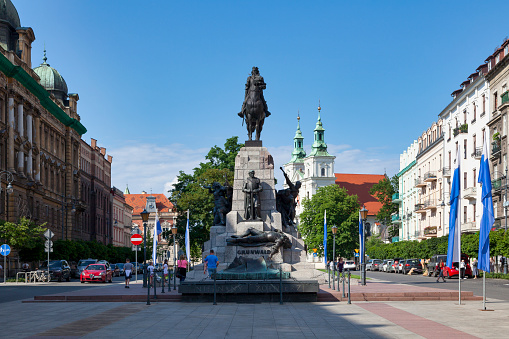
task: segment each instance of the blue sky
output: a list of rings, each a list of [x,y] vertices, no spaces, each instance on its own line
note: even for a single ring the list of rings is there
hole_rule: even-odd
[[[113,156],[112,185],[124,189],[128,182],[132,194],[143,190],[161,193],[169,189],[180,169],[190,173],[213,145],[223,145],[226,139],[235,135],[242,141],[247,139],[245,127],[238,115],[243,101],[245,81],[253,66],[258,66],[267,86],[265,97],[272,115],[266,119],[261,138],[273,156],[277,167],[290,160],[296,126],[296,115],[300,112],[304,142],[308,151],[312,142],[319,100],[330,153],[336,156],[335,172],[351,173],[394,174],[399,171],[399,154],[433,122],[441,111],[452,99],[450,95],[502,42],[509,32],[497,10],[507,6],[502,2],[447,1],[256,1],[82,1],[52,0],[42,1],[12,0],[19,14],[22,26],[32,27],[36,36],[32,51],[33,68],[41,63],[45,43],[49,64],[62,74],[71,93],[79,93],[78,111],[88,131],[83,137],[89,142],[92,137]],[[280,183],[283,178],[275,171]]]

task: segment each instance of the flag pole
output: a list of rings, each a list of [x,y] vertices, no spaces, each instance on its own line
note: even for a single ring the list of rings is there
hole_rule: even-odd
[[[486,275],[484,270],[483,272],[483,310],[487,311],[486,310]]]
[[[461,188],[461,180],[458,176],[459,182],[458,202],[457,215],[457,227],[455,228],[457,233],[458,261],[458,285],[459,305],[461,305],[461,249],[461,203],[462,199]],[[458,162],[460,162],[461,152],[461,147],[458,143]],[[460,166],[457,167],[461,170]],[[466,149],[463,151],[466,152]]]

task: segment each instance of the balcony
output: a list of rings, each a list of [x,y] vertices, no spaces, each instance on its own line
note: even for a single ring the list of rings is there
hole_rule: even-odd
[[[442,169],[442,173],[443,177],[450,177],[451,175],[450,167],[443,167]]]
[[[470,222],[462,223],[461,230],[462,233],[474,233],[478,231],[477,227],[476,226],[476,222],[474,221],[468,221]]]
[[[415,207],[414,211],[418,213],[426,213],[425,204],[423,203],[418,203],[420,204],[416,204]]]
[[[399,214],[393,214],[391,218],[393,223],[401,223],[401,219]]]
[[[399,193],[394,193],[392,196],[392,203],[398,203],[402,202],[402,198],[401,200],[400,197]]]
[[[453,135],[456,137],[458,134],[463,133],[468,133],[468,124],[464,123],[466,124],[460,125],[460,126],[453,129]]]
[[[477,159],[477,160],[481,158],[482,154],[482,147],[477,147],[473,153],[470,155],[474,158]]]
[[[500,140],[499,140],[492,143],[492,149],[491,156],[494,157],[498,157],[500,155],[501,149],[501,144]]]
[[[424,230],[424,236],[429,237],[436,237],[437,235],[437,226],[432,226],[428,227],[425,227]]]
[[[435,199],[429,199],[424,202],[424,208],[427,209],[436,209],[437,206],[436,201]]]
[[[477,197],[477,188],[475,187],[469,187],[465,189],[464,188],[463,194],[463,198],[471,200],[475,200]]]
[[[509,91],[504,92],[501,96],[501,105],[506,104],[504,103],[509,102]]]
[[[503,179],[502,177],[497,179],[492,180],[492,190],[495,192],[500,192],[503,187]]]
[[[424,182],[422,178],[418,177],[420,178],[415,179],[415,185],[413,186],[418,187],[423,187],[427,186],[426,182]]]
[[[437,176],[435,172],[433,172],[429,171],[431,172],[426,172],[424,175],[424,182],[430,182],[435,181],[437,180]]]

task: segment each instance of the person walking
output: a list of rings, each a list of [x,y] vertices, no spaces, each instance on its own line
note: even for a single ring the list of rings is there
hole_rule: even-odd
[[[163,280],[166,281],[168,276],[168,261],[166,258],[163,265]]]
[[[154,268],[152,260],[151,262],[150,260],[149,265],[147,268],[148,273],[150,277],[150,281],[149,286],[153,286],[155,289],[155,285],[152,285],[153,281],[154,273]]]
[[[204,274],[207,274],[207,270],[208,272],[208,277],[213,279],[212,275],[216,273],[218,260],[217,256],[215,256],[214,252],[215,251],[211,249],[209,255],[205,258],[204,263],[205,263],[204,268]]]
[[[477,263],[477,258],[474,258],[472,262],[472,274],[474,277],[474,279],[477,279],[478,271],[477,267],[478,261]]]
[[[129,285],[131,277],[131,273],[133,269],[133,264],[131,263],[129,258],[127,258],[126,261],[125,265],[124,263],[125,281],[125,288],[130,288]]]
[[[185,255],[182,254],[177,262],[178,278],[180,279],[180,283],[184,282],[186,278],[187,268],[188,263],[186,259]]]
[[[436,282],[438,283],[441,277],[444,283],[446,282],[444,275],[444,271],[445,265],[443,261],[444,260],[440,260],[440,262],[438,266],[439,272],[438,278],[437,278]]]
[[[460,267],[460,279],[467,279],[465,275],[466,265],[464,260],[461,260],[459,267]]]
[[[343,272],[344,267],[344,263],[342,258],[339,258],[337,265],[338,276],[340,281],[342,280],[342,278],[341,276]]]

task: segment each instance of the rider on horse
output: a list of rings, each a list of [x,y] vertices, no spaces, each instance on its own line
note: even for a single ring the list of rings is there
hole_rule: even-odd
[[[258,67],[253,67],[251,74],[247,79],[245,87],[245,98],[243,103],[241,112],[237,114],[246,121],[249,139],[250,141],[252,138],[252,132],[256,131],[256,140],[259,140],[260,133],[262,129],[265,117],[267,117],[271,114],[268,110],[266,102],[263,95],[263,91],[266,87],[263,77],[259,73]]]

